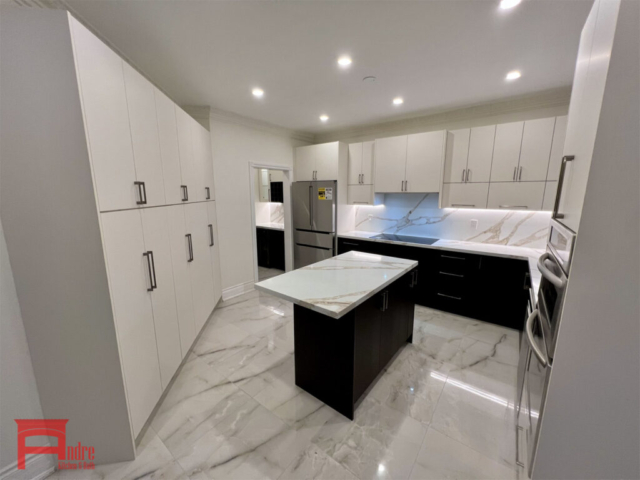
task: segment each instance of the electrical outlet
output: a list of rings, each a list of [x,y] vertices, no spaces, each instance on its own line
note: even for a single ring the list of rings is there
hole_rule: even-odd
[[[473,230],[477,230],[478,225],[478,221],[477,219],[473,219],[469,222],[471,223],[471,227]]]

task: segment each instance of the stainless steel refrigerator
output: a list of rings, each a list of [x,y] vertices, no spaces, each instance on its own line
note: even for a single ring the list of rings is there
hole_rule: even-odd
[[[336,217],[337,181],[305,181],[292,183],[292,202],[294,237],[294,268],[300,268],[334,256],[336,249]]]

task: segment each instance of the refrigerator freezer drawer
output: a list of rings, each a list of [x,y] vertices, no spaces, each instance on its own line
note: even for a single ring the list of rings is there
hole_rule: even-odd
[[[294,268],[297,269],[331,258],[333,255],[333,248],[329,249],[318,247],[314,247],[297,244],[294,245]]]
[[[300,244],[328,249],[333,249],[335,237],[333,233],[320,233],[295,230],[294,235],[294,240],[295,244]]]

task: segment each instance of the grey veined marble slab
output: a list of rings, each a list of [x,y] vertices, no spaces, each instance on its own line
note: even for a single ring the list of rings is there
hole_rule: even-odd
[[[340,318],[418,265],[417,261],[357,252],[349,252],[255,284],[255,288],[331,317]]]

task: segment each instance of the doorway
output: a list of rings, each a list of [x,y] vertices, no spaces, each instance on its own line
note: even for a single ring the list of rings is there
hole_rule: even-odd
[[[292,171],[291,167],[270,165],[250,164],[253,250],[254,256],[254,280],[257,282],[272,278],[292,269],[293,264],[292,251],[291,226],[290,190]]]

